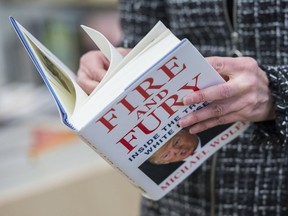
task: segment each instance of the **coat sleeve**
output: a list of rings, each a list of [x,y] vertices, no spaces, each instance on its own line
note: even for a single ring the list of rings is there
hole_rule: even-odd
[[[151,1],[145,0],[119,0],[118,3],[121,19],[121,25],[124,35],[123,46],[127,48],[131,48],[135,46],[148,32],[160,19],[168,27],[169,27],[166,14],[165,1],[161,0],[155,0]]]
[[[259,136],[265,139],[267,144],[273,146],[280,146],[288,148],[288,88],[288,66],[260,66],[267,74],[269,81],[269,86],[274,100],[276,117],[274,121],[271,121],[256,123],[257,130],[256,130],[258,134],[254,136]]]

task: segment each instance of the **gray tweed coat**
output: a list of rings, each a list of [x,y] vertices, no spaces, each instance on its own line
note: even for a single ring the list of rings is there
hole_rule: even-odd
[[[125,34],[124,45],[128,47],[134,46],[151,28],[158,20],[162,20],[179,38],[188,38],[200,51],[205,56],[217,55],[222,56],[230,56],[238,53],[255,58],[266,73],[270,81],[270,87],[274,97],[277,116],[275,121],[271,121],[252,124],[242,137],[238,138],[224,147],[186,180],[164,198],[156,202],[148,200],[143,198],[141,214],[149,216],[160,215],[170,216],[191,215],[195,216],[222,215],[243,215],[248,216],[252,215],[287,216],[288,212],[288,81],[288,1],[277,0],[273,1],[263,0],[256,1],[248,0],[239,0],[233,3],[221,0],[120,0],[119,5],[122,21],[122,26]]]

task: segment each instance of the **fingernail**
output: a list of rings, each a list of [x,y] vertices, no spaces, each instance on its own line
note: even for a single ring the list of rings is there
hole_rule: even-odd
[[[181,127],[183,127],[183,120],[181,118],[178,122],[178,125]]]
[[[190,135],[191,134],[195,134],[195,130],[192,126],[189,130]]]
[[[187,120],[184,119],[186,118],[181,118],[183,119],[180,119],[178,123],[181,128],[182,126],[182,128],[187,126]]]

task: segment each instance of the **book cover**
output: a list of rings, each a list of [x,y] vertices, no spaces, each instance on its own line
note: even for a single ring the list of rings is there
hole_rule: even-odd
[[[225,82],[191,43],[188,39],[178,40],[162,23],[158,23],[128,55],[122,59],[105,39],[96,31],[89,29],[84,29],[106,55],[113,67],[108,70],[107,75],[100,87],[89,96],[85,95],[75,81],[66,66],[19,24],[11,17],[12,23],[29,54],[51,92],[59,108],[63,122],[79,135],[85,142],[115,168],[122,173],[149,198],[156,200],[160,199],[179,184],[206,160],[224,145],[239,135],[248,127],[249,123],[237,122],[232,124],[216,127],[199,134],[189,134],[186,128],[180,128],[177,123],[180,118],[199,109],[205,108],[209,102],[186,106],[182,102],[183,96],[207,87]]]

